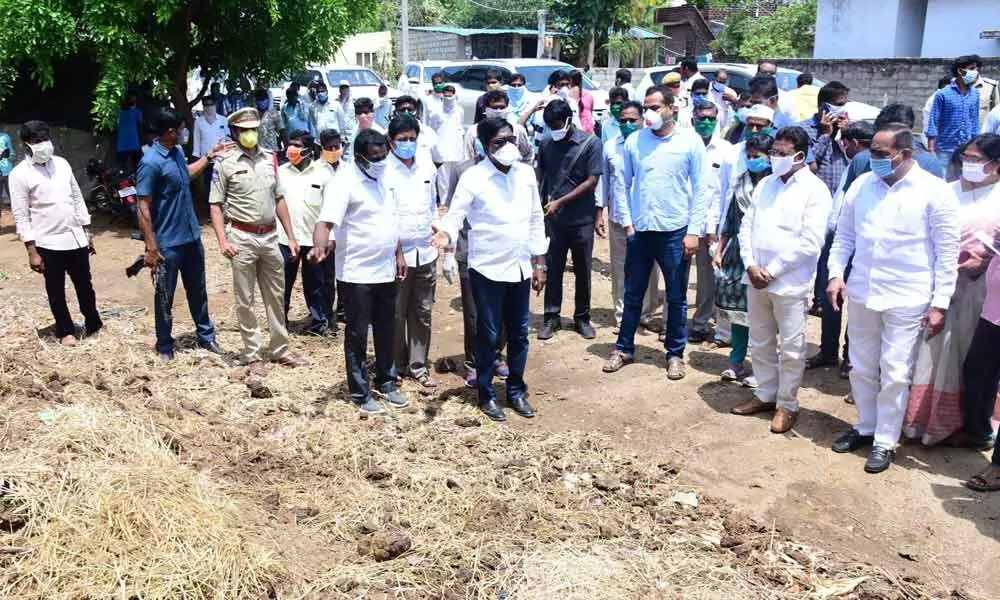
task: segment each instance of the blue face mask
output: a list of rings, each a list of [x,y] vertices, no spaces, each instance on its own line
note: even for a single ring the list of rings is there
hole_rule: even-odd
[[[692,94],[692,101],[695,106],[703,102],[707,102],[707,94],[697,93],[699,94]]]
[[[398,141],[395,146],[395,153],[400,159],[407,160],[414,158],[417,147],[416,141]]]
[[[319,92],[316,96],[317,101],[321,103],[325,103],[327,102],[329,97],[328,92]]]
[[[269,109],[269,100],[258,100],[255,104],[258,111],[262,111],[263,112]]]
[[[509,87],[506,91],[509,99],[511,103],[519,103],[523,98],[525,89],[523,85],[518,87]]]
[[[891,176],[896,169],[892,166],[892,162],[895,157],[885,158],[878,158],[872,157],[870,160],[871,171],[878,177],[884,179]]]
[[[474,142],[474,146],[476,154],[476,158],[481,159],[485,159],[486,155],[485,151],[481,142],[477,137]]]
[[[762,173],[770,169],[770,163],[767,157],[761,157],[752,158],[747,160],[747,169],[752,173]]]

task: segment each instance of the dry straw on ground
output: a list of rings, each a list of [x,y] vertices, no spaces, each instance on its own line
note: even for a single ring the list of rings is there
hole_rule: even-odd
[[[298,343],[315,362],[306,370],[273,370],[264,383],[248,385],[244,373],[221,361],[186,350],[169,366],[154,362],[134,337],[149,334],[151,317],[121,310],[99,338],[67,351],[39,338],[30,324],[46,321],[44,306],[13,300],[0,310],[0,388],[5,408],[0,420],[0,524],[0,597],[22,598],[352,599],[356,598],[557,600],[875,598],[918,600],[936,597],[917,582],[901,580],[880,569],[799,545],[773,529],[676,483],[679,466],[614,452],[600,435],[578,432],[547,434],[495,426],[479,416],[458,388],[425,398],[410,388],[411,409],[363,421],[343,400],[340,344],[305,337]],[[237,347],[237,333],[223,328],[222,343]]]

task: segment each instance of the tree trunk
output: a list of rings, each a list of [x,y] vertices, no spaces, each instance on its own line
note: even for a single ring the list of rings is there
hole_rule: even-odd
[[[587,59],[586,65],[588,65],[593,68],[595,52],[595,46],[597,33],[596,26],[591,28],[588,42]]]

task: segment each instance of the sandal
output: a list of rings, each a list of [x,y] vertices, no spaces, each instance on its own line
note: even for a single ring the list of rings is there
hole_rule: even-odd
[[[425,388],[432,389],[437,387],[437,382],[432,379],[428,373],[424,373],[415,379]]]
[[[985,492],[1000,491],[1000,466],[991,466],[982,472],[974,476],[965,482],[966,487],[975,491]],[[992,472],[992,479],[987,475]]]

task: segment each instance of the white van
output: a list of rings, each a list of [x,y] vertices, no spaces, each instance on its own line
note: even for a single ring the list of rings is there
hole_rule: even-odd
[[[431,77],[445,66],[451,63],[447,61],[418,61],[405,64],[396,86],[405,94],[421,99],[431,91]]]
[[[351,95],[353,99],[365,97],[377,102],[379,86],[385,84],[388,88],[388,96],[393,100],[403,94],[398,90],[389,86],[387,82],[371,69],[354,65],[328,65],[324,66],[309,66],[295,75],[291,80],[300,83],[300,95],[305,97],[307,93],[307,87],[309,83],[318,77],[326,84],[331,98],[336,98],[339,93],[339,86],[342,81],[347,81],[351,86]],[[274,106],[279,107],[285,102],[285,91],[291,82],[283,82],[279,87],[270,88]]]

